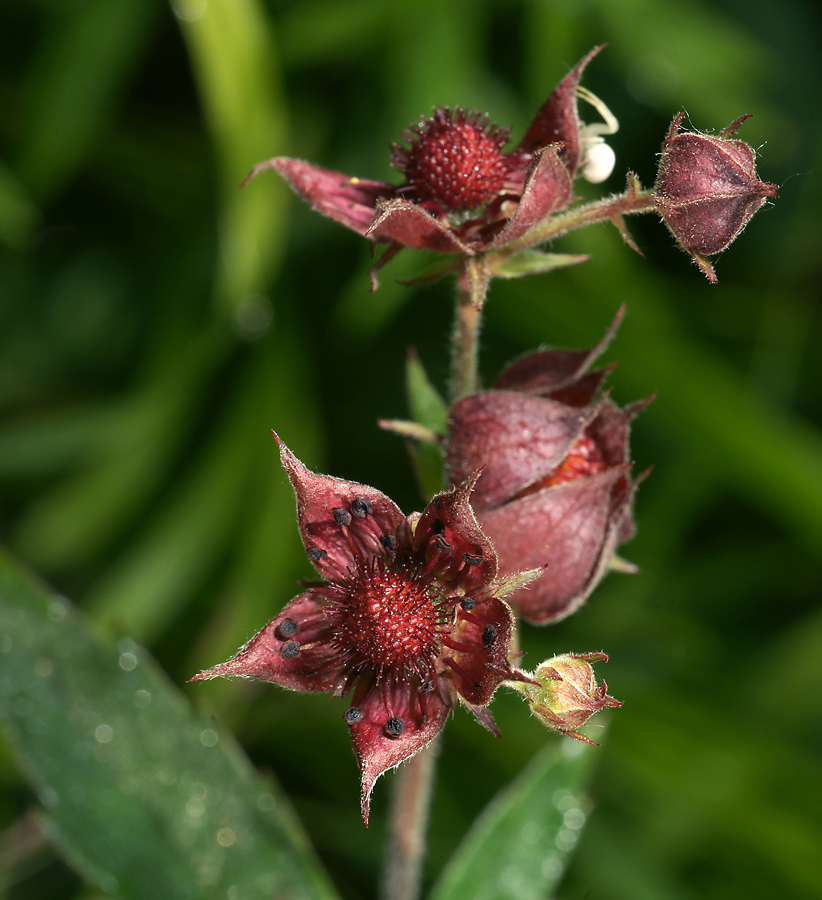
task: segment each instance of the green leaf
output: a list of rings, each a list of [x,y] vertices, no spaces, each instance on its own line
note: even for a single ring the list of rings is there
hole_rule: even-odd
[[[408,352],[406,371],[406,386],[407,398],[412,419],[437,434],[444,436],[447,432],[447,425],[448,407],[440,394],[430,380],[418,356],[414,350]]]
[[[589,260],[589,255],[560,254],[550,253],[532,249],[526,249],[507,256],[501,254],[489,257],[489,269],[492,277],[508,279],[519,278],[528,275],[546,273],[556,269],[573,265]]]
[[[419,358],[414,350],[409,350],[407,357],[406,372],[406,392],[411,418],[425,430],[436,436],[446,436],[447,430],[448,406],[430,380]],[[442,453],[439,446],[414,440],[407,440],[407,444],[418,482],[425,497],[430,497],[443,489],[445,482]]]
[[[258,898],[331,898],[335,896],[277,784],[259,779],[230,737],[211,719],[193,711],[144,650],[129,639],[114,645],[95,636],[66,600],[50,593],[2,554],[0,558],[0,712],[7,737],[46,810],[46,830],[73,866],[104,892],[136,900],[217,897]]]
[[[551,895],[564,869],[566,858],[574,846],[586,817],[586,806],[582,791],[599,751],[566,740],[546,746],[519,776],[491,802],[463,841],[433,889],[430,900],[534,900],[543,900]]]

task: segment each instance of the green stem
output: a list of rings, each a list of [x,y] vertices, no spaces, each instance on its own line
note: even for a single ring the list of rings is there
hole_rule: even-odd
[[[458,281],[458,290],[452,348],[452,364],[451,401],[476,393],[479,387],[478,366],[478,353],[481,312],[487,293],[489,277],[485,256],[465,257]]]
[[[625,234],[621,220],[622,216],[655,211],[654,192],[649,190],[641,190],[639,182],[629,175],[629,185],[625,192],[550,216],[542,224],[531,229],[519,239],[505,245],[504,252],[508,253],[532,247],[570,232],[591,225],[611,221]]]
[[[381,895],[384,900],[418,900],[420,889],[422,864],[425,850],[425,835],[439,741],[438,736],[417,754],[406,762],[398,772],[395,784],[391,817],[390,841]]]

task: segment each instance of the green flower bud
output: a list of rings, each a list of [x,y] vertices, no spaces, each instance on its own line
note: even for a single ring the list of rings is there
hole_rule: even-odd
[[[604,680],[601,686],[597,683],[591,663],[609,660],[605,653],[589,653],[585,654],[564,654],[548,660],[541,664],[532,676],[535,683],[521,683],[517,686],[525,695],[531,705],[531,711],[547,728],[588,744],[597,745],[577,730],[593,715],[604,707],[620,707],[622,703],[607,694],[607,686]]]

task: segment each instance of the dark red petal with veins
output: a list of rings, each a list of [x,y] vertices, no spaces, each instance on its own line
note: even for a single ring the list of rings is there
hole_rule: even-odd
[[[475,472],[452,489],[436,495],[428,505],[417,522],[414,534],[414,547],[425,555],[426,562],[436,560],[434,571],[440,579],[446,583],[459,577],[459,587],[469,592],[487,584],[497,575],[497,558],[492,544],[479,526],[470,499],[479,474]]]
[[[503,246],[517,239],[543,220],[550,214],[566,207],[572,201],[572,182],[568,172],[558,153],[558,147],[548,147],[537,151],[527,173],[522,197],[512,217],[508,223],[489,245],[491,249]]]
[[[307,692],[326,692],[332,690],[339,671],[336,651],[329,644],[330,626],[319,604],[309,592],[295,598],[230,660],[206,670],[193,677],[190,681],[205,680],[225,676],[237,676],[276,683],[288,689]]]
[[[453,404],[449,416],[449,436],[446,448],[446,464],[450,479],[456,481],[477,468],[487,464],[479,479],[472,498],[475,509],[480,512],[499,505],[544,476],[561,463],[571,447],[597,413],[598,408],[576,409],[555,401],[508,391],[489,391],[467,397]],[[530,567],[524,563],[519,569]]]
[[[587,350],[575,351],[556,349],[548,349],[529,354],[517,360],[505,369],[494,385],[497,390],[511,390],[558,399],[575,406],[584,406],[590,403],[610,370],[604,369],[586,376],[589,369],[594,362],[605,350],[615,335],[626,310],[624,304],[619,309],[603,339],[594,347]],[[579,379],[583,379],[584,388],[576,386]],[[554,395],[560,391],[564,393],[559,397]]]
[[[357,568],[357,561],[346,536],[347,532],[362,556],[366,559],[384,555],[384,547],[380,542],[380,534],[395,536],[405,517],[393,501],[381,492],[369,486],[329,476],[315,474],[307,469],[275,434],[280,448],[282,463],[292,483],[296,496],[299,527],[309,557],[319,573],[325,578],[334,580]],[[346,520],[345,531],[341,525],[341,520]]]
[[[398,765],[419,751],[439,733],[451,709],[451,703],[444,701],[437,690],[425,693],[422,707],[416,685],[409,682],[399,682],[393,686],[390,697],[391,717],[387,711],[381,688],[376,685],[356,707],[359,718],[350,725],[351,740],[361,770],[362,782],[361,804],[364,821],[368,824],[371,791],[379,776]],[[389,724],[390,717],[395,720]]]
[[[371,240],[396,243],[406,247],[450,253],[460,253],[470,255],[474,252],[456,237],[448,227],[425,210],[412,202],[400,200],[394,200],[378,204],[377,215],[366,234]]]
[[[514,626],[512,613],[507,603],[494,598],[478,601],[470,611],[465,611],[458,605],[456,609],[456,622],[449,639],[454,643],[469,648],[463,650],[451,649],[443,659],[447,666],[449,655],[455,664],[451,669],[451,677],[460,697],[470,705],[482,707],[488,704],[500,683],[513,677],[508,655]]]
[[[560,619],[574,611],[586,598],[614,550],[617,530],[622,519],[620,511],[614,509],[613,488],[619,480],[625,478],[628,465],[539,490],[482,515],[482,525],[497,549],[502,574],[547,565],[547,570],[539,579],[509,596],[508,601],[529,621],[538,624]],[[628,494],[621,492],[622,503],[628,502]]]
[[[520,152],[533,152],[539,148],[559,141],[565,144],[559,154],[573,178],[578,166],[580,154],[579,137],[579,121],[576,92],[584,70],[593,57],[603,49],[603,45],[595,48],[581,60],[573,70],[563,79],[538,112],[534,120],[517,148]]]
[[[316,211],[353,230],[361,235],[365,235],[374,217],[377,200],[394,196],[395,187],[389,184],[353,177],[337,172],[320,168],[303,161],[285,157],[278,157],[259,164],[251,172],[245,183],[263,170],[274,169],[280,173],[294,191]]]

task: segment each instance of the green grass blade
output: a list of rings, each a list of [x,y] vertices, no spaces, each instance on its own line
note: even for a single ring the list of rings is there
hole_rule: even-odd
[[[543,900],[551,894],[563,871],[566,857],[573,848],[586,815],[582,790],[588,779],[597,751],[566,740],[553,740],[532,761],[510,786],[499,794],[473,826],[432,891],[431,900]]]
[[[232,740],[210,719],[194,712],[141,647],[126,639],[116,645],[97,639],[64,599],[55,596],[2,555],[0,559],[0,650],[4,670],[0,683],[0,715],[5,721],[7,737],[47,811],[48,830],[71,863],[104,892],[133,900],[217,897],[268,898],[330,898],[335,896],[277,785],[259,779]]]

